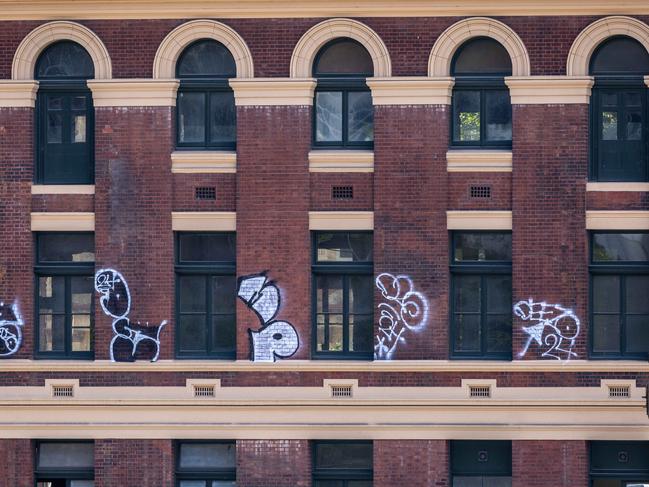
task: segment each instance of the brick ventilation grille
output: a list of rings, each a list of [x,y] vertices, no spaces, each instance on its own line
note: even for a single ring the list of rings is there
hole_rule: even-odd
[[[73,397],[73,389],[74,389],[72,385],[53,385],[52,388],[52,393],[53,397]]]
[[[629,386],[609,386],[609,397],[612,398],[629,398],[630,396],[630,390]]]
[[[481,398],[486,398],[491,397],[491,393],[490,386],[470,386],[469,389],[470,393],[470,397]]]
[[[195,199],[200,200],[216,200],[216,187],[195,187]]]
[[[353,186],[332,186],[332,199],[353,199]]]
[[[198,385],[194,386],[194,397],[215,397],[215,387],[212,385]]]
[[[331,385],[331,396],[334,398],[347,398],[352,397],[352,385]]]
[[[491,198],[491,186],[470,186],[470,198]]]

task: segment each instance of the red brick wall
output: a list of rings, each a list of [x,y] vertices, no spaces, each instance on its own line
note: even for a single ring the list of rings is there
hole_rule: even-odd
[[[374,487],[392,487],[404,485],[411,487],[449,487],[448,442],[445,440],[379,440],[373,442],[374,448]]]
[[[237,486],[246,487],[311,487],[311,449],[308,441],[304,440],[237,440]]]
[[[173,174],[173,211],[236,211],[236,178],[235,174]],[[216,187],[216,200],[197,200],[195,197],[195,187]]]
[[[404,274],[410,276],[417,290],[428,298],[430,313],[428,323],[420,332],[407,332],[403,336],[406,342],[399,345],[394,355],[397,359],[445,359],[448,354],[448,239],[446,229],[447,177],[445,156],[448,145],[448,106],[376,106],[375,111],[374,243],[374,266],[376,275],[385,272],[395,275]],[[380,303],[381,295],[376,291],[375,303]],[[374,317],[377,323],[379,313],[377,309]]]
[[[511,210],[511,174],[502,172],[500,173],[472,173],[468,172],[456,173],[448,173],[448,210]],[[491,196],[488,198],[472,198],[470,195],[471,186],[488,186],[491,190]]]
[[[373,174],[369,173],[310,173],[310,210],[315,211],[371,211],[373,208]],[[353,199],[332,199],[332,186],[353,186]]]
[[[588,487],[588,443],[584,441],[512,441],[512,487]]]
[[[32,211],[37,212],[94,212],[94,195],[53,194],[40,194],[32,196],[31,207]]]
[[[589,191],[587,194],[587,210],[605,210],[644,211],[649,210],[649,192],[598,192]]]
[[[124,487],[128,486],[149,487],[172,486],[174,477],[173,445],[171,440],[123,440],[101,439],[95,441],[95,487]]]
[[[581,320],[581,331],[574,351],[582,358],[586,358],[586,340],[588,333],[586,310],[588,282],[587,234],[585,224],[586,183],[588,168],[588,105],[571,105],[535,106],[513,105],[513,163],[512,184],[513,214],[513,301],[532,299],[571,308]],[[513,353],[515,359],[529,336],[520,329],[530,323],[514,319]],[[539,358],[542,349],[533,343],[524,359]]]
[[[33,469],[34,463],[32,441],[27,439],[0,439],[0,487],[34,487]]]

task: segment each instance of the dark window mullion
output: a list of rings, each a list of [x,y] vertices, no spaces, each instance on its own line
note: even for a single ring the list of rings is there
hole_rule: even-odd
[[[70,276],[64,276],[64,314],[65,312],[64,328],[65,344],[64,346],[66,355],[70,355],[72,351],[72,324],[71,301],[71,280]]]
[[[344,274],[342,279],[343,289],[343,352],[345,353],[349,352],[349,276]]]
[[[348,117],[348,96],[349,90],[341,90],[342,96],[342,145],[346,147],[349,143],[348,136],[348,126],[349,122]]]
[[[486,279],[485,275],[480,275],[480,324],[479,328],[480,332],[480,348],[481,346],[480,354],[485,355],[487,351],[486,340],[487,335],[486,331],[487,323],[487,315],[486,311],[487,299],[487,294]]]
[[[212,310],[212,296],[213,276],[209,274],[204,276],[205,280],[205,285],[206,293],[205,300],[206,298],[205,308],[206,312],[205,325],[207,328],[205,350],[208,355],[213,351],[212,347],[213,341]]]
[[[626,290],[626,276],[622,275],[618,278],[620,278],[620,314],[619,318],[620,322],[620,351],[623,356],[626,355]]]
[[[205,135],[204,142],[205,146],[209,147],[212,145],[211,136],[211,90],[204,90],[205,104]]]
[[[478,117],[480,128],[480,137],[479,144],[484,145],[488,142],[486,139],[485,116],[486,118],[486,90],[480,89],[478,91],[480,99],[480,104],[479,119]]]
[[[329,314],[329,296],[328,279],[324,279],[324,281],[322,284],[322,314],[324,319],[323,322],[323,330],[324,334],[323,341],[323,351],[329,351],[330,345]],[[322,280],[322,276],[319,276],[319,280]]]

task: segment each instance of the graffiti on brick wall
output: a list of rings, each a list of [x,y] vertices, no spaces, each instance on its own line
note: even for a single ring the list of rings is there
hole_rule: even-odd
[[[580,321],[573,311],[558,304],[548,304],[544,302],[534,302],[532,298],[526,301],[520,301],[513,306],[513,313],[524,321],[529,321],[534,324],[522,328],[528,337],[522,351],[518,354],[519,358],[525,356],[533,342],[544,349],[541,357],[550,357],[558,360],[567,361],[578,356],[573,350],[580,331]]]
[[[143,355],[150,357],[151,362],[157,361],[160,350],[160,332],[167,323],[165,319],[158,325],[145,325],[132,323],[128,317],[130,311],[131,301],[130,292],[126,280],[118,271],[111,269],[99,269],[95,275],[95,290],[101,295],[100,303],[104,313],[113,319],[112,326],[114,334],[110,344],[110,357],[112,362],[132,362],[136,360],[136,353],[140,347],[139,357]]]
[[[382,296],[383,300],[378,306],[379,314],[378,331],[376,336],[374,349],[376,359],[390,359],[400,344],[405,344],[407,333],[420,331],[427,325],[429,308],[427,298],[415,289],[413,282],[408,276],[402,275],[395,276],[388,273],[382,273],[376,277],[375,283]]]
[[[251,360],[258,362],[275,362],[278,358],[282,359],[290,357],[299,349],[299,340],[298,335],[293,325],[288,322],[275,319],[281,304],[281,293],[273,281],[268,280],[266,272],[242,277],[238,279],[238,297],[251,309],[255,312],[261,324],[261,328],[257,330],[249,329],[251,349]]]
[[[18,306],[15,302],[11,305],[0,302],[0,357],[7,357],[16,353],[19,349],[22,343],[22,327],[24,324],[19,311]]]

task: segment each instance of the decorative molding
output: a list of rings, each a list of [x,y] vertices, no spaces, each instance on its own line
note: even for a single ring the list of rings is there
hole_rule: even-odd
[[[368,78],[367,83],[371,90],[374,105],[450,105],[451,101],[454,79],[450,77],[435,78],[427,77],[387,77],[385,78]]]
[[[645,76],[644,79],[645,83],[649,88],[649,76]]]
[[[288,78],[256,78],[252,79],[231,79],[229,82],[234,92],[236,106],[290,106],[294,105],[309,106],[313,104],[314,93],[316,82],[313,78],[298,79]]]
[[[31,185],[31,194],[34,195],[59,194],[74,194],[95,195],[95,185]]]
[[[588,182],[585,189],[590,192],[645,192],[649,191],[649,183],[635,182]]]
[[[370,150],[313,150],[308,153],[309,167],[309,172],[365,172],[369,173],[374,172],[374,152]]]
[[[174,151],[171,155],[172,164],[171,173],[236,173],[236,163],[237,155],[236,151],[191,151]]]
[[[450,76],[451,61],[457,49],[467,40],[477,37],[489,37],[499,42],[506,49],[510,56],[512,64],[512,75],[517,76],[529,76],[531,72],[529,55],[523,42],[517,34],[507,25],[494,19],[485,17],[472,17],[455,23],[446,29],[437,39],[430,54],[428,68],[428,75],[432,77],[443,77]]]
[[[28,108],[34,108],[35,106],[36,95],[38,88],[38,81],[26,81],[0,80],[0,108],[19,108],[23,107]]]
[[[391,77],[391,62],[388,50],[379,35],[366,25],[358,21],[346,18],[333,18],[321,22],[312,27],[300,38],[293,51],[290,64],[290,78],[306,78],[311,76],[314,59],[320,49],[328,42],[337,38],[350,38],[355,40],[365,47],[373,60],[374,76],[379,77]]]
[[[172,107],[176,106],[176,94],[179,83],[177,80],[143,79],[113,79],[109,80],[88,80],[88,85],[92,92],[94,107],[151,107],[155,106]]]
[[[94,231],[95,227],[95,217],[94,213],[84,212],[31,212],[31,231]]]
[[[566,71],[568,76],[585,76],[589,74],[589,67],[591,55],[601,42],[610,37],[621,35],[627,36],[633,38],[639,42],[649,51],[649,26],[643,22],[634,18],[623,16],[610,16],[596,21],[587,26],[575,39],[571,47],[568,55]],[[632,12],[638,14],[641,12]]]
[[[374,230],[374,214],[370,211],[309,211],[309,230]]]
[[[446,152],[447,164],[447,172],[512,172],[512,150],[450,150]]]
[[[526,77],[506,77],[505,82],[509,88],[512,104],[528,105],[533,104],[588,104],[590,101],[591,89],[593,85],[594,79],[588,76],[573,77],[559,76],[528,76]]]
[[[179,57],[186,47],[195,41],[202,39],[212,39],[221,43],[228,49],[235,59],[237,78],[252,78],[254,74],[253,60],[249,48],[243,39],[234,29],[220,22],[202,19],[187,22],[173,29],[165,38],[160,45],[155,55],[153,69],[153,78],[171,79],[176,77],[176,64]],[[185,14],[178,18],[187,18]],[[221,17],[219,14],[214,17]]]
[[[172,212],[172,231],[236,231],[236,212]]]
[[[53,21],[42,25],[31,31],[23,40],[15,51],[12,66],[12,80],[33,80],[36,61],[43,50],[52,43],[62,40],[69,40],[77,43],[85,49],[93,60],[95,75],[95,79],[112,79],[112,69],[111,60],[107,49],[99,37],[92,31],[86,27],[75,22],[65,21]],[[0,3],[0,12],[6,6]],[[78,18],[73,13],[70,18]],[[58,12],[55,17],[62,17]]]
[[[447,211],[447,230],[512,230],[512,211]]]
[[[586,228],[589,230],[649,230],[649,211],[586,211]]]

